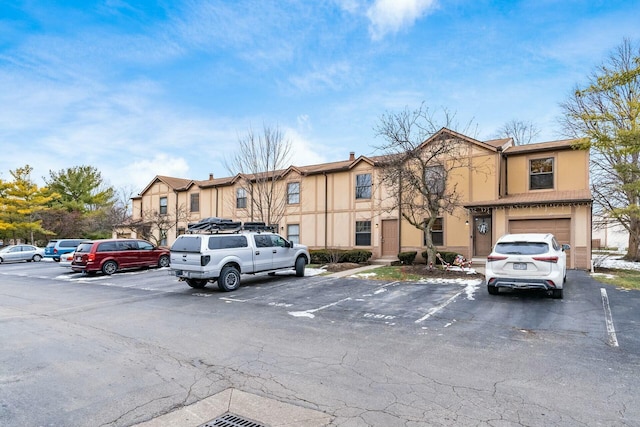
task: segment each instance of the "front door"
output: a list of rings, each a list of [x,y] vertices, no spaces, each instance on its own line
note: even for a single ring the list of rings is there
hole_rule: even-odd
[[[491,253],[492,247],[492,218],[490,214],[488,215],[479,215],[473,217],[473,238],[474,256],[485,257]]]
[[[398,222],[395,218],[391,220],[382,220],[382,231],[381,238],[382,250],[381,257],[390,256],[397,256],[399,251],[398,240]]]

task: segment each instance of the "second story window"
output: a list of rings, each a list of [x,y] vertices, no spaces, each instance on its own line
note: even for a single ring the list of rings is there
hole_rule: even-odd
[[[356,199],[371,199],[371,195],[372,181],[371,174],[360,174],[356,176],[356,190],[355,195]]]
[[[199,193],[195,193],[190,195],[190,211],[193,212],[199,212]]]
[[[433,165],[425,168],[425,186],[431,196],[440,197],[443,195],[445,188],[445,171],[443,165]]]
[[[167,197],[160,197],[159,209],[159,213],[162,215],[166,215],[168,212],[168,201]]]
[[[287,183],[287,203],[290,204],[298,204],[300,201],[300,183],[298,182]]]
[[[554,185],[554,167],[553,158],[543,158],[541,159],[534,159],[530,161],[530,173],[529,175],[530,181],[529,190],[546,189],[553,189]]]
[[[245,208],[247,207],[247,203],[246,190],[243,188],[238,188],[236,192],[236,208]]]

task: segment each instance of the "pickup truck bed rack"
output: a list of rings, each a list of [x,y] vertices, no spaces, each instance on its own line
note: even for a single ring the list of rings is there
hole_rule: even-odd
[[[276,232],[277,227],[273,225],[267,225],[263,222],[245,222],[244,224],[240,221],[234,221],[230,219],[226,219],[215,217],[210,217],[208,218],[204,218],[197,222],[188,224],[187,229],[187,233],[191,234],[200,233],[207,234],[230,233],[238,233],[242,231],[265,232]]]

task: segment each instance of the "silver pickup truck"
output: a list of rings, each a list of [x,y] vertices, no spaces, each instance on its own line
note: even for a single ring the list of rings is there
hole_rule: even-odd
[[[187,234],[179,236],[172,246],[170,254],[170,267],[173,274],[193,288],[202,288],[209,282],[217,282],[219,289],[223,291],[234,291],[240,286],[240,275],[264,272],[272,273],[279,270],[295,269],[296,276],[300,277],[304,276],[305,265],[311,261],[307,246],[292,243],[281,236],[271,232],[240,232],[225,234]]]

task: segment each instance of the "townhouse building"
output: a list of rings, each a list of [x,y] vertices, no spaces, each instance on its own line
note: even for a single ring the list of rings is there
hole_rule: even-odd
[[[461,197],[455,210],[437,219],[432,231],[432,240],[439,250],[457,252],[468,258],[488,256],[496,239],[505,233],[548,232],[555,234],[559,241],[572,245],[567,257],[569,268],[590,269],[591,249],[591,213],[592,199],[589,187],[589,151],[574,148],[575,140],[563,140],[516,146],[511,138],[482,141],[443,128],[422,144],[424,148],[437,139],[451,138],[461,142],[468,160],[468,167],[451,176],[445,185],[455,185]],[[347,160],[306,166],[292,166],[272,174],[283,194],[283,212],[276,225],[285,238],[308,245],[310,249],[331,248],[360,248],[372,251],[374,258],[395,257],[402,251],[416,250],[420,254],[425,248],[425,234],[404,220],[398,208],[393,208],[388,188],[378,184],[385,161],[383,156],[357,156],[352,152]],[[251,208],[251,195],[243,184],[245,175],[217,178],[210,174],[209,179],[199,180],[162,176],[156,176],[137,196],[132,198],[134,227],[119,230],[119,235],[157,235],[164,245],[171,245],[177,236],[185,232],[188,223],[209,217],[229,218],[241,221],[256,220]],[[146,220],[149,212],[173,218],[161,228]]]

